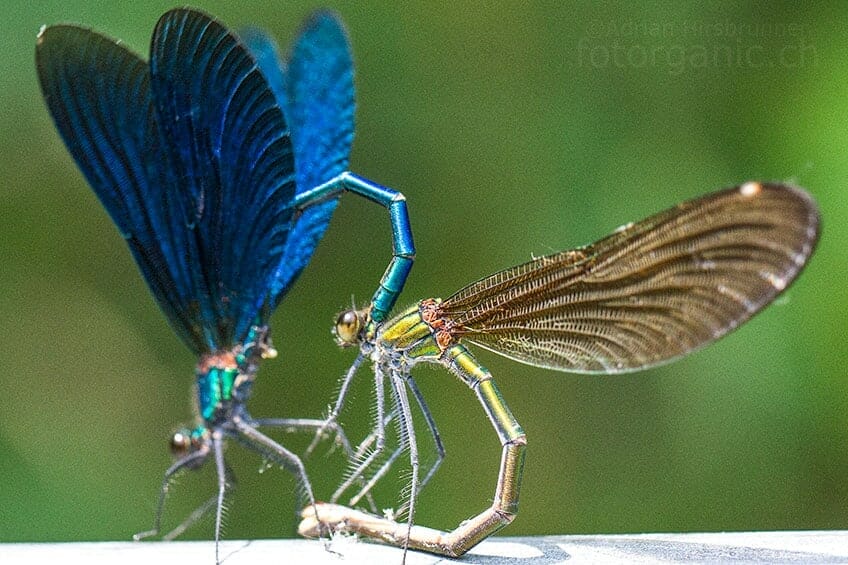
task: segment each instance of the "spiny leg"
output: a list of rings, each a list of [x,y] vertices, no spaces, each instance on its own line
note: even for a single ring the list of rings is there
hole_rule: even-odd
[[[406,374],[405,379],[408,386],[421,410],[433,440],[436,451],[436,459],[427,471],[424,477],[419,484],[418,489],[419,493],[433,476],[441,464],[445,456],[445,449],[435,422],[423,397],[414,380],[410,374]],[[385,476],[404,450],[404,445],[396,449],[376,472],[370,478],[363,488],[349,502],[349,506],[355,506],[364,495],[369,494],[371,489]],[[397,412],[393,409],[386,417],[385,424],[386,426]],[[363,444],[374,441],[375,434],[372,432],[363,442]],[[398,510],[399,514],[406,510],[407,505],[403,504]]]
[[[348,458],[352,457],[354,452],[350,443],[343,429],[339,426],[337,422],[324,419],[296,418],[265,418],[261,419],[253,419],[249,420],[249,424],[258,428],[278,428],[288,432],[298,432],[304,430],[316,431],[316,439],[324,437],[327,432],[331,433],[336,436],[336,441],[337,446],[341,446]],[[311,450],[307,450],[307,456]]]
[[[192,526],[203,518],[215,505],[217,501],[217,493],[209,498],[194,510],[176,527],[162,537],[163,541],[172,541],[181,535]]]
[[[394,450],[379,469],[368,480],[362,487],[359,492],[350,499],[349,506],[356,506],[363,496],[371,496],[371,490],[388,472],[395,462],[405,450],[405,446],[400,446]]]
[[[406,385],[404,377],[393,371],[391,379],[395,399],[399,408],[399,421],[403,438],[409,450],[411,470],[412,474],[408,502],[406,541],[403,546],[404,550],[403,563],[405,563],[406,553],[408,549],[411,529],[414,522],[415,504],[419,487],[418,481],[419,469],[419,457],[417,443],[412,415],[405,386]]]
[[[312,488],[304,466],[301,460],[298,456],[238,417],[233,417],[231,423],[235,430],[229,433],[238,442],[272,461],[281,467],[296,475],[304,491],[309,503],[308,507],[313,509],[314,519],[318,519],[317,510],[315,510],[315,500]]]
[[[216,503],[218,498],[217,494],[215,494],[198,507],[177,526],[161,538],[166,541],[171,541],[177,538],[205,516],[213,507]],[[226,465],[226,478],[227,488],[231,490],[236,485],[235,476],[229,465]]]
[[[336,489],[331,498],[332,503],[337,501],[352,484],[359,481],[364,472],[383,452],[385,445],[385,394],[384,383],[385,375],[381,366],[378,364],[374,366],[376,415],[375,418],[375,428],[373,432],[376,436],[376,445],[370,454],[363,460],[356,467],[342,484]]]
[[[512,521],[517,513],[526,445],[526,436],[503,399],[489,372],[479,364],[462,345],[454,345],[445,352],[442,362],[473,390],[499,437],[502,448],[502,457],[494,500],[491,507],[461,524],[450,533],[415,525],[408,531],[407,525],[335,504],[320,504],[318,508],[322,521],[314,521],[311,510],[303,513],[298,533],[308,537],[314,537],[324,531],[349,531],[401,547],[407,545],[411,548],[453,557],[461,556],[478,543]]]
[[[376,472],[370,476],[366,484],[363,474],[361,472],[358,481],[362,488],[347,502],[351,506],[355,506],[363,497],[367,497],[370,502],[373,498],[370,491],[381,478],[386,474],[393,464],[405,450],[404,446],[398,446]],[[361,460],[376,441],[377,437],[376,431],[371,431],[356,448],[353,460]],[[385,430],[395,417],[396,411],[394,408],[384,417],[383,424]]]
[[[224,460],[222,432],[218,429],[212,430],[212,447],[216,468],[218,487],[216,503],[215,534],[215,546],[216,564],[220,563],[219,553],[220,537],[224,507],[224,498],[227,487],[227,477],[226,466]]]
[[[344,172],[326,183],[296,195],[295,208],[301,210],[334,197],[343,191],[353,192],[387,208],[389,212],[392,232],[393,248],[392,260],[381,278],[380,284],[372,299],[371,317],[376,322],[380,322],[387,317],[403,287],[413,264],[415,251],[405,197],[401,193],[358,176],[350,172]]]
[[[153,527],[149,530],[137,533],[132,537],[136,541],[158,535],[161,530],[161,524],[166,498],[173,480],[180,471],[187,468],[192,469],[200,465],[209,456],[209,449],[206,445],[197,450],[182,457],[173,463],[165,472],[160,492],[154,519]],[[208,502],[200,507],[203,508]]]
[[[307,458],[326,434],[327,430],[331,430],[335,433],[337,442],[341,443],[349,462],[360,460],[361,455],[359,449],[354,452],[345,433],[337,421],[338,416],[341,411],[354,375],[366,357],[360,353],[348,370],[342,382],[336,402],[325,420],[317,420],[318,425],[314,427],[316,431],[313,439],[306,451]],[[361,475],[353,477],[353,481],[357,482],[361,487],[359,499],[364,495],[372,512],[377,512],[376,502],[364,483],[364,479]],[[311,421],[304,426],[309,427],[313,425]]]
[[[337,423],[337,419],[342,409],[352,381],[357,371],[365,359],[364,355],[360,353],[346,373],[342,381],[336,401],[325,421],[323,426],[318,429],[315,436],[306,451],[308,457],[323,437],[327,429],[335,429],[337,434],[341,429]]]
[[[427,471],[424,477],[418,486],[419,493],[426,485],[439,468],[445,457],[445,449],[439,431],[426,403],[411,374],[406,373],[404,377],[408,387],[416,401],[423,415],[436,449],[436,459]],[[403,513],[404,505],[398,510]]]
[[[358,444],[356,449],[354,452],[354,457],[360,459],[366,456],[366,454],[373,446],[377,438],[377,431],[378,426],[375,426],[369,434]],[[396,413],[394,409],[391,409],[385,416],[383,422],[384,422],[383,427],[386,429],[394,418]]]
[[[354,460],[356,455],[343,429],[339,426],[337,422],[319,419],[307,419],[303,418],[295,419],[267,419],[250,419],[249,424],[255,427],[262,427],[281,428],[298,431],[301,430],[316,430],[316,438],[321,437],[326,430],[330,430],[335,434],[337,444],[341,446],[348,461]],[[370,493],[367,493],[367,501],[372,511],[376,512],[377,508],[376,503]],[[360,477],[359,483],[364,489],[364,480]]]

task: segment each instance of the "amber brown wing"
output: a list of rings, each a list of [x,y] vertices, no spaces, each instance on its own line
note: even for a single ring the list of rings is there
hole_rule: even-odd
[[[613,373],[631,371],[667,362],[711,343],[749,319],[778,296],[796,278],[813,251],[819,235],[819,214],[814,200],[803,190],[783,185],[752,182],[683,203],[640,222],[624,226],[606,238],[588,246],[543,257],[497,273],[467,286],[441,303],[444,315],[456,323],[456,336],[510,358],[536,366],[581,373]]]

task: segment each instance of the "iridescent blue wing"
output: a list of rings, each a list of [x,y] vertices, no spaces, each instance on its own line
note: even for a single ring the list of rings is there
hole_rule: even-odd
[[[285,63],[281,58],[275,41],[264,31],[256,27],[245,27],[238,32],[241,40],[251,53],[260,69],[265,76],[268,83],[284,113],[288,112],[288,103],[285,74]]]
[[[152,100],[168,164],[160,168],[169,212],[168,226],[175,245],[183,252],[195,301],[189,315],[202,330],[206,344],[212,349],[228,347],[244,340],[251,326],[266,314],[277,267],[281,263],[291,225],[295,187],[294,158],[285,118],[266,79],[245,47],[234,35],[208,15],[188,9],[174,9],[161,17],[153,33],[150,59]]]
[[[202,337],[183,314],[188,306],[184,296],[180,253],[167,236],[167,212],[163,207],[164,188],[148,175],[159,161],[155,153],[157,144],[150,141],[158,137],[152,117],[148,68],[145,62],[114,40],[78,26],[59,25],[43,29],[38,38],[36,50],[36,64],[44,97],[59,132],[84,175],[126,240],[136,261],[154,296],[177,333],[192,350],[199,352],[205,349]]]
[[[291,132],[294,149],[298,192],[303,192],[328,181],[347,170],[354,129],[354,109],[353,63],[346,34],[339,19],[330,12],[317,12],[308,19],[293,45],[287,66],[282,63],[273,40],[259,30],[249,29],[242,35],[275,90],[279,103],[284,109]],[[337,203],[336,198],[308,209],[298,218],[289,237],[283,259],[279,266],[273,291],[275,305],[281,298],[309,261],[327,227]]]

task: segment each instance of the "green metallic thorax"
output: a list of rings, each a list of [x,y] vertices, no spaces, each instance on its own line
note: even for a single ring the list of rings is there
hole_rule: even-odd
[[[229,420],[234,409],[247,400],[259,362],[263,358],[276,356],[267,334],[267,327],[258,325],[252,327],[244,343],[229,350],[222,350],[202,356],[196,368],[197,404],[198,412],[204,424],[212,426],[223,421]]]
[[[415,360],[423,360],[427,358],[437,359],[442,353],[438,345],[433,331],[429,324],[423,320],[418,304],[409,308],[387,323],[380,333],[379,341],[385,349],[391,349],[404,353],[406,357]]]
[[[215,418],[217,412],[225,410],[226,405],[232,401],[235,382],[239,374],[238,367],[212,367],[202,372],[199,368],[196,376],[197,380],[198,404],[200,415],[205,422],[209,422]]]

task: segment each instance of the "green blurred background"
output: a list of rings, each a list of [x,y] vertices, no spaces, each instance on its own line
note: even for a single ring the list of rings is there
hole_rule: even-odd
[[[670,366],[627,376],[589,378],[529,368],[480,351],[530,438],[520,516],[505,534],[848,528],[848,381],[845,377],[848,258],[848,158],[848,40],[845,5],[834,2],[797,10],[795,3],[681,3],[641,4],[453,2],[445,6],[335,3],[349,29],[355,54],[358,111],[352,170],[407,194],[419,256],[401,303],[448,294],[481,276],[539,255],[590,242],[620,225],[700,194],[751,179],[791,181],[809,189],[821,204],[825,230],[817,253],[801,278],[777,303],[720,343]],[[193,358],[172,333],[148,292],[120,237],[62,145],[41,99],[32,61],[36,34],[41,24],[80,22],[119,38],[144,54],[156,18],[173,4],[150,0],[110,3],[56,0],[4,3],[0,10],[0,361],[0,541],[124,540],[150,525],[162,473],[170,461],[165,441],[176,424],[189,420]],[[273,319],[273,335],[281,356],[263,365],[251,409],[256,416],[317,416],[324,412],[353,353],[336,348],[329,331],[338,309],[369,298],[391,252],[385,211],[348,194],[310,265]],[[447,529],[490,504],[501,450],[473,396],[445,371],[422,368],[415,373],[441,429],[449,457],[420,500],[417,522]],[[232,444],[228,452],[241,483],[229,502],[227,539],[294,536],[297,484],[285,471],[259,473],[259,458]],[[233,27],[259,23],[286,46],[313,2],[194,2]],[[180,479],[165,517],[171,526],[214,491],[211,468]],[[318,498],[327,498],[344,471],[338,456],[322,449],[307,461]],[[363,371],[356,397],[342,420],[356,436],[367,426],[370,379]],[[302,452],[310,437],[280,437],[291,448]],[[186,537],[211,538],[212,526],[206,521]],[[382,506],[393,505],[392,494],[383,492]]]

